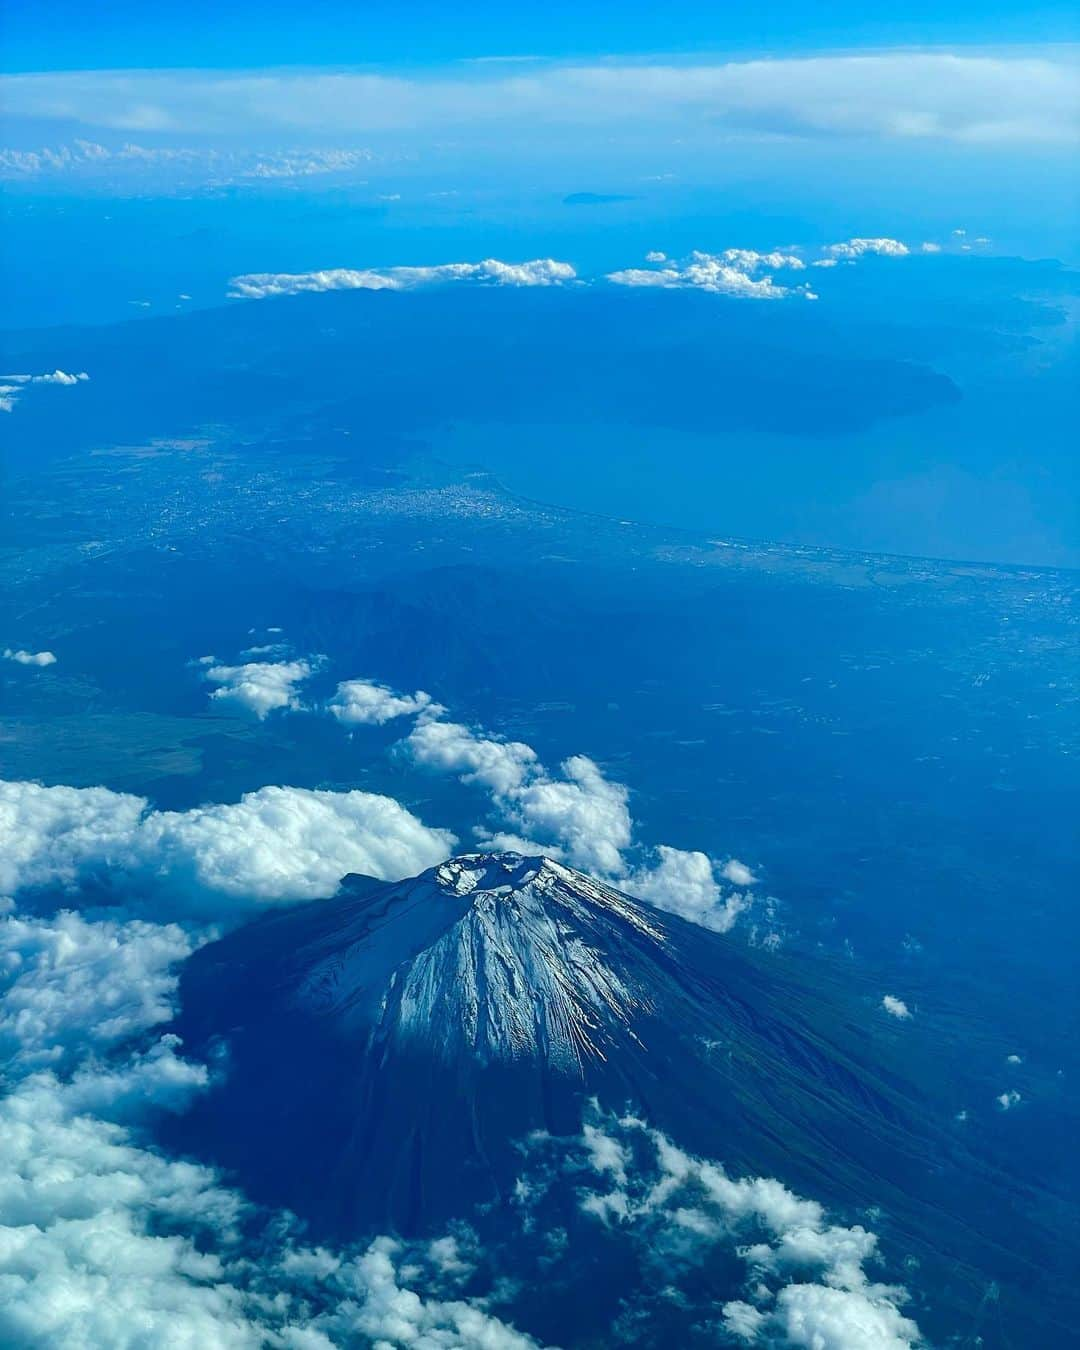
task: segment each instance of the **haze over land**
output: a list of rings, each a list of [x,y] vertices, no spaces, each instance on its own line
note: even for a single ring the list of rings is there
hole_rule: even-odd
[[[5,22],[0,414],[0,1309],[4,1345],[152,1347],[813,1347],[817,1350],[1062,1347],[1077,1343],[1079,1048],[1075,1015],[1077,668],[1076,72],[1065,8],[904,11],[609,6],[395,7],[45,6],[14,4]]]

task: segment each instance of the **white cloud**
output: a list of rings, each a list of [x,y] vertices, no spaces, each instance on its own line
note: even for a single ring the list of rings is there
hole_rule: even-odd
[[[555,861],[566,862],[565,851],[561,845],[549,841],[542,843],[519,834],[501,830],[494,832],[479,828],[476,832],[478,840],[482,847],[491,851],[516,853],[528,857],[544,856]]]
[[[206,1066],[186,1060],[175,1037],[152,1037],[171,1012],[178,966],[200,938],[177,925],[60,914],[48,919],[10,916],[0,924],[0,1047],[16,1077],[0,1109],[0,1341],[48,1346],[177,1344],[322,1350],[353,1343],[484,1350],[531,1350],[535,1342],[492,1314],[484,1300],[447,1296],[444,1282],[470,1278],[474,1266],[453,1237],[412,1249],[382,1237],[361,1252],[305,1247],[282,1216],[262,1216],[207,1169],[171,1159],[146,1146],[143,1123],[156,1112],[179,1110],[210,1081]],[[429,830],[395,802],[369,795],[266,787],[233,803],[180,812],[151,811],[143,799],[107,791],[0,782],[0,890],[79,882],[100,870],[124,876],[149,913],[204,913],[229,919],[237,903],[328,894],[345,871],[404,876],[442,858],[455,843],[445,832]],[[775,1342],[862,1349],[859,1340],[819,1340],[845,1321],[905,1332],[899,1293],[870,1283],[863,1272],[876,1247],[872,1233],[830,1226],[821,1207],[768,1178],[730,1178],[720,1166],[693,1158],[634,1121],[587,1125],[580,1141],[586,1166],[600,1182],[581,1202],[608,1222],[708,1242],[754,1243],[745,1261],[769,1296],[753,1308]],[[360,707],[409,702],[420,760],[473,781],[531,829],[558,835],[567,854],[621,869],[632,835],[627,792],[584,756],[571,757],[552,775],[530,748],[441,721],[438,707],[364,681]],[[742,880],[750,874],[736,859],[716,870],[704,856],[661,849],[659,869],[702,886],[725,871]],[[638,1174],[631,1134],[655,1151],[655,1176]],[[748,1328],[754,1318],[731,1307],[728,1324]],[[800,1324],[812,1328],[819,1341],[795,1339]],[[838,1291],[844,1298],[821,1298],[818,1288]]]
[[[885,994],[882,999],[881,1006],[892,1017],[903,1020],[911,1018],[911,1013],[906,1003],[902,1000],[890,994]]]
[[[255,645],[244,650],[241,655],[244,660],[249,660],[256,657],[277,656],[285,654],[289,649],[287,643],[279,642]],[[214,658],[198,657],[198,664],[211,665],[215,663]]]
[[[337,720],[346,725],[366,724],[371,725],[382,725],[395,718],[419,714],[432,704],[431,696],[421,690],[411,695],[398,695],[384,685],[363,679],[339,682],[335,695],[327,704],[328,709]]]
[[[206,1070],[179,1059],[175,1037],[164,1038],[104,1066],[101,1055],[172,1016],[176,964],[191,951],[192,941],[175,926],[87,921],[71,913],[49,920],[8,918],[0,931],[3,977],[0,1036],[6,1055],[7,1092],[0,1101],[0,1336],[4,1344],[133,1346],[140,1343],[256,1346],[257,1335],[240,1336],[236,1291],[218,1282],[224,1274],[220,1258],[201,1249],[217,1230],[227,1235],[240,1211],[237,1197],[216,1189],[211,1172],[141,1149],[130,1137],[128,1128],[154,1109],[176,1109],[207,1083]],[[44,1065],[74,1069],[63,1079]]]
[[[895,239],[885,237],[865,238],[858,237],[826,246],[826,252],[835,258],[849,260],[869,256],[896,257],[907,256],[910,251],[907,245]]]
[[[404,1248],[388,1237],[377,1238],[365,1253],[344,1270],[338,1284],[344,1293],[355,1291],[357,1304],[315,1321],[315,1327],[328,1336],[330,1345],[340,1345],[359,1336],[378,1347],[409,1347],[454,1350],[529,1350],[537,1344],[531,1337],[525,1336],[470,1301],[426,1299],[403,1285],[402,1266],[394,1262]]]
[[[473,731],[463,724],[444,721],[435,716],[425,716],[420,718],[404,742],[404,747],[415,762],[441,772],[455,774],[464,782],[488,788],[499,798],[508,798],[520,790],[528,776],[538,771],[538,761],[535,751],[524,743],[498,740]]]
[[[296,710],[302,706],[297,693],[297,686],[311,677],[318,667],[319,658],[308,660],[296,660],[281,662],[250,662],[234,666],[222,665],[209,666],[204,673],[204,679],[219,686],[210,695],[212,701],[236,705],[252,713],[262,721],[274,710]]]
[[[569,862],[578,867],[605,875],[618,875],[624,868],[622,851],[630,845],[632,824],[628,806],[628,791],[623,785],[607,780],[598,766],[586,756],[576,754],[561,763],[562,779],[539,775],[518,790],[509,803],[509,815],[527,834],[555,839],[560,843]]]
[[[155,916],[196,913],[225,918],[257,903],[311,899],[332,895],[344,874],[358,872],[388,880],[409,876],[444,859],[457,842],[448,831],[430,828],[391,798],[358,791],[338,793],[272,785],[244,795],[237,803],[203,806],[184,812],[152,811],[145,799],[98,788],[43,787],[34,783],[0,781],[0,894],[12,894],[25,887],[70,887],[99,872]]]
[[[220,1256],[202,1249],[217,1228],[227,1233],[240,1209],[234,1197],[216,1189],[212,1173],[185,1163],[171,1162],[132,1143],[124,1127],[85,1113],[74,1091],[47,1073],[27,1080],[0,1103],[0,1177],[5,1223],[0,1244],[0,1340],[16,1346],[177,1344],[256,1347],[259,1343],[256,1327],[244,1316],[241,1292],[229,1284]]]
[[[927,240],[920,245],[920,251],[924,254],[936,254],[941,252],[941,245]]]
[[[643,125],[669,135],[720,137],[861,137],[905,141],[945,140],[974,145],[1070,144],[1076,141],[1077,81],[1073,62],[1067,57],[898,51],[860,55],[667,64],[611,60],[601,64],[542,62],[493,74],[468,67],[409,76],[340,71],[95,71],[8,75],[1,84],[6,116],[139,135],[289,135],[294,138],[396,134],[397,142],[426,134],[489,137],[492,130],[528,126],[531,140],[573,126],[603,137],[614,126]],[[87,149],[84,158],[92,166],[95,152]]]
[[[608,1175],[616,1186],[625,1186],[627,1182],[627,1167],[631,1159],[631,1151],[619,1141],[592,1123],[586,1122],[583,1127],[582,1138],[588,1157],[589,1164],[597,1173]]]
[[[352,871],[389,880],[408,876],[445,859],[457,841],[448,831],[429,828],[392,798],[355,790],[341,793],[270,785],[243,796],[238,803],[195,808],[186,812],[152,812],[143,819],[135,840],[135,858],[176,883],[237,900],[266,901],[312,899],[334,894],[341,877]]]
[[[746,896],[737,892],[725,894],[717,879],[714,863],[702,852],[688,852],[661,844],[656,850],[659,860],[652,868],[639,869],[626,878],[624,885],[632,894],[648,900],[664,909],[719,932],[728,932],[751,901]],[[726,869],[720,869],[720,876],[726,876]]]
[[[21,376],[0,376],[0,379],[18,381],[33,384],[59,385],[69,387],[88,380],[90,376],[85,372],[70,374],[60,369],[56,369],[51,372],[35,375]]]
[[[720,870],[723,877],[735,885],[745,888],[752,886],[756,883],[756,878],[749,867],[737,859],[731,858],[724,863]]]
[[[231,171],[237,179],[270,180],[302,178],[332,174],[348,174],[370,165],[374,157],[369,149],[313,149],[240,156]]]
[[[140,1119],[153,1109],[173,1109],[206,1085],[206,1074],[178,1059],[168,1037],[147,1053],[134,1055],[111,1070],[80,1072],[66,1082],[44,1072],[21,1081],[0,1103],[0,1340],[6,1345],[117,1347],[182,1346],[245,1350],[274,1345],[295,1350],[331,1350],[334,1345],[367,1344],[473,1350],[529,1350],[535,1343],[485,1310],[481,1300],[443,1299],[416,1287],[424,1274],[399,1243],[380,1237],[359,1254],[301,1246],[286,1216],[261,1215],[206,1168],[163,1156],[141,1142]],[[456,1274],[443,1264],[440,1277]]]
[[[995,1099],[1001,1110],[1006,1111],[1011,1109],[1022,1101],[1021,1094],[1015,1090],[1007,1090],[1001,1094]]]
[[[1014,1053],[1007,1056],[1006,1062],[1011,1065],[1018,1065],[1022,1063],[1022,1057],[1019,1055]]]
[[[586,755],[569,756],[554,774],[542,763],[532,747],[522,742],[506,741],[443,718],[444,709],[434,704],[423,709],[400,747],[415,763],[488,790],[501,827],[476,831],[481,844],[488,848],[547,855],[605,878],[664,909],[721,932],[727,932],[750,902],[744,893],[725,891],[719,882],[726,881],[745,890],[756,881],[749,867],[733,858],[717,869],[707,855],[662,845],[650,851],[649,861],[633,866],[626,855],[642,854],[634,842],[634,826],[626,785],[608,779],[598,765]],[[384,690],[394,700],[404,697]]]
[[[422,715],[402,744],[403,748],[417,764],[458,776],[461,781],[488,789],[506,823],[535,843],[538,849],[558,855],[575,866],[612,876],[624,871],[621,851],[630,844],[631,830],[627,791],[623,785],[609,782],[594,762],[582,755],[569,757],[561,766],[562,778],[551,775],[540,763],[533,748],[523,743],[502,741],[432,715]],[[486,835],[485,842],[491,847],[506,847],[510,842],[504,834]]]
[[[664,252],[656,250],[651,250],[645,254],[645,261],[651,263],[663,263],[667,261],[667,256]]]
[[[584,1212],[638,1242],[649,1255],[656,1281],[673,1299],[687,1298],[678,1282],[680,1270],[693,1269],[723,1249],[744,1262],[748,1298],[729,1301],[721,1310],[726,1332],[743,1342],[821,1350],[908,1350],[923,1343],[917,1324],[901,1311],[908,1295],[902,1288],[873,1282],[868,1268],[879,1259],[877,1235],[860,1226],[833,1225],[822,1205],[797,1195],[775,1178],[757,1176],[731,1177],[720,1163],[691,1155],[641,1120],[596,1113],[579,1140],[582,1183],[578,1198]],[[522,1203],[532,1203],[535,1190],[526,1184],[521,1190]]]
[[[194,950],[193,938],[176,925],[108,921],[90,922],[76,913],[62,912],[50,919],[10,916],[0,919],[0,1049],[7,1066],[32,1067],[56,1065],[73,1051],[98,1051],[171,1017],[176,981],[174,967]]]
[[[806,265],[796,254],[777,252],[764,253],[740,248],[730,248],[718,254],[696,251],[681,262],[673,262],[661,256],[655,260],[665,265],[657,269],[631,268],[608,273],[607,280],[617,285],[635,287],[656,287],[668,289],[694,288],[738,298],[776,300],[798,293],[805,298],[816,298],[805,287],[793,288],[777,285],[770,273],[781,269],[804,270]]]
[[[17,649],[5,648],[3,652],[3,659],[27,666],[45,667],[56,663],[57,657],[50,651],[46,650],[34,652],[24,649]]]
[[[512,264],[489,258],[477,263],[452,263],[429,266],[399,266],[380,270],[340,268],[296,274],[280,273],[257,273],[233,277],[229,284],[229,295],[235,298],[258,299],[309,292],[364,289],[402,291],[424,286],[463,281],[519,287],[558,285],[575,279],[577,273],[570,264],[547,258]]]
[[[896,1291],[889,1289],[882,1293],[830,1287],[826,1284],[790,1284],[778,1293],[774,1310],[761,1326],[759,1336],[767,1344],[780,1344],[812,1350],[905,1350],[921,1341],[917,1325],[902,1313],[893,1300]]]
[[[40,385],[70,387],[86,381],[90,378],[86,372],[71,374],[59,369],[53,371],[37,374],[16,374],[0,375],[0,411],[11,412],[27,388]]]
[[[0,781],[0,895],[11,895],[22,887],[48,885],[69,886],[93,867],[106,865],[128,847],[147,806],[145,799],[100,788],[43,787],[35,783]]]
[[[741,248],[729,248],[718,255],[696,252],[691,255],[693,262],[708,270],[720,264],[726,264],[750,273],[786,269],[805,270],[805,262],[795,254],[775,250],[767,253]]]

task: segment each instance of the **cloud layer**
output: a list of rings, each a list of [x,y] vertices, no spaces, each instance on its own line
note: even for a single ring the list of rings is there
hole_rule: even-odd
[[[0,918],[0,1044],[7,1053],[0,1115],[0,1343],[11,1346],[193,1346],[232,1349],[328,1350],[346,1343],[526,1350],[535,1343],[453,1288],[472,1272],[451,1238],[407,1250],[385,1237],[360,1250],[333,1252],[304,1245],[288,1216],[262,1214],[205,1168],[170,1158],[148,1145],[146,1126],[159,1112],[180,1110],[210,1082],[207,1067],[184,1059],[175,1036],[155,1037],[155,1028],[172,1013],[177,965],[191,949],[192,939],[175,926],[87,921],[71,913],[48,920]]]
[[[735,246],[714,254],[697,250],[681,261],[654,250],[646,254],[647,267],[633,267],[609,272],[603,280],[619,287],[697,290],[743,300],[780,300],[795,297],[816,301],[818,294],[806,283],[778,282],[776,272],[801,273],[809,267],[834,267],[841,261],[849,265],[867,256],[898,258],[908,256],[913,251],[901,241],[888,237],[848,239],[817,251],[822,255],[808,262],[800,249],[764,252]],[[338,268],[300,273],[251,273],[231,278],[228,294],[231,298],[248,300],[340,290],[374,290],[407,291],[429,286],[466,282],[475,284],[520,287],[560,285],[572,282],[595,284],[597,279],[579,278],[572,264],[548,258],[513,264],[489,258],[479,263],[453,263],[428,266],[375,269]],[[940,250],[938,245],[923,245],[921,251]]]
[[[1068,144],[1077,140],[1077,85],[1075,65],[1066,57],[898,51],[859,55],[683,64],[619,62],[535,65],[506,72],[476,65],[412,76],[334,72],[103,71],[8,75],[1,83],[8,118],[72,124],[100,133],[205,135],[382,136],[528,125],[534,139],[548,127],[595,129],[639,125],[731,136],[865,137],[889,140],[945,140],[977,145]]]

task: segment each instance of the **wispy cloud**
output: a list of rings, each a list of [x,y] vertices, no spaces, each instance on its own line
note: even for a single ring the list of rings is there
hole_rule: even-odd
[[[13,180],[64,175],[87,177],[104,174],[120,175],[148,170],[162,170],[205,179],[212,183],[282,180],[351,174],[368,167],[375,157],[369,149],[312,147],[269,151],[224,149],[209,146],[195,147],[157,146],[126,142],[112,147],[80,138],[69,144],[31,149],[0,149],[0,178]]]
[[[87,372],[69,373],[58,368],[53,371],[36,374],[16,374],[0,375],[0,411],[11,412],[19,400],[27,390],[35,386],[51,386],[70,387],[89,380]]]
[[[533,64],[509,68],[459,65],[450,71],[411,76],[349,72],[106,71],[11,75],[2,84],[7,118],[60,122],[130,134],[229,135],[263,133],[366,135],[528,124],[535,135],[546,125],[604,126],[639,123],[704,127],[722,134],[869,137],[908,140],[949,140],[968,144],[1071,143],[1077,138],[1077,82],[1074,64],[1062,57],[898,51],[861,55],[682,64],[628,62]]]

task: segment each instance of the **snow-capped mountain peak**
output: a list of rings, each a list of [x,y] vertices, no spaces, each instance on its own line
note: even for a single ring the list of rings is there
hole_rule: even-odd
[[[848,972],[827,991],[807,987],[783,961],[640,902],[553,860],[510,852],[458,856],[413,878],[394,883],[347,877],[336,896],[265,916],[194,953],[181,974],[182,1011],[174,1026],[189,1053],[214,1057],[222,1072],[182,1120],[160,1126],[180,1148],[234,1171],[257,1198],[288,1207],[327,1232],[352,1239],[383,1225],[404,1233],[428,1232],[477,1206],[511,1203],[521,1166],[520,1140],[580,1133],[587,1103],[650,1120],[692,1150],[709,1152],[720,1138],[731,1163],[811,1187],[825,1180],[853,1197],[879,1178],[883,1138],[898,1137],[902,1156],[922,1156],[909,1142],[931,1131],[898,1064],[880,1070],[881,1045],[866,1032]],[[788,1141],[809,1122],[820,1145],[793,1156]],[[828,1147],[834,1137],[850,1141],[845,1152]]]
[[[373,1038],[420,1044],[449,1060],[466,1053],[482,1062],[540,1056],[556,1069],[580,1073],[588,1059],[604,1056],[604,1044],[615,1027],[625,1034],[637,1012],[649,1006],[648,983],[634,968],[632,940],[658,946],[666,940],[660,921],[644,906],[550,859],[505,852],[459,856],[407,882],[366,892],[358,905],[343,905],[342,923],[297,949],[297,1003],[309,1012],[340,1017],[347,1026],[369,1025]]]

